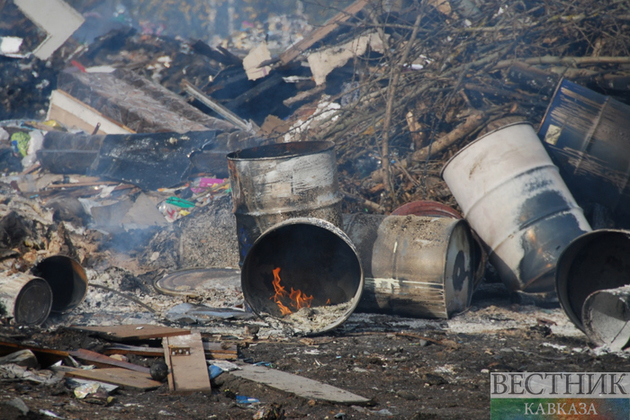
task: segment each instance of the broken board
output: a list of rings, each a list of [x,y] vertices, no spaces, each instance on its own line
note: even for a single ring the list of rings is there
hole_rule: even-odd
[[[237,360],[238,356],[237,344],[218,343],[208,342],[203,342],[203,346],[206,358],[212,359],[233,360]],[[115,345],[109,346],[104,350],[104,354],[131,354],[154,357],[164,357],[164,348],[133,346],[122,344]]]
[[[117,367],[135,371],[150,375],[150,368],[123,361],[118,360],[108,356],[99,353],[84,349],[80,349],[78,350],[69,352],[70,355],[76,358],[93,364],[99,367]]]
[[[280,55],[280,61],[285,65],[289,63],[303,52],[332,32],[341,24],[360,11],[365,7],[368,2],[367,0],[357,0],[332,18],[324,25],[319,27],[308,34],[301,40],[294,44]]]
[[[211,389],[209,374],[200,333],[192,333],[190,334],[163,338],[164,357],[169,368],[168,380],[170,391],[182,392],[202,391]]]
[[[105,326],[73,326],[73,328],[84,331],[89,331],[98,333],[108,339],[121,341],[132,340],[140,340],[160,338],[169,336],[184,335],[191,334],[189,329],[174,328],[156,325],[144,324],[139,325],[127,325]]]
[[[366,404],[371,400],[327,384],[282,371],[254,365],[242,364],[239,370],[230,371],[229,374],[245,379],[264,384],[276,389],[297,395],[304,398],[325,401],[334,403],[358,405]]]
[[[55,120],[69,127],[73,127],[81,129],[91,134],[98,125],[99,128],[95,134],[125,134],[134,133],[132,130],[103,115],[95,109],[71,96],[67,93],[61,90],[53,90],[51,94],[49,108],[47,116],[47,120]]]
[[[40,347],[29,346],[6,342],[0,342],[0,356],[8,355],[17,351],[27,349],[32,350],[41,366],[47,367],[67,357],[68,357],[68,352],[59,350],[39,348]]]
[[[159,387],[162,383],[154,380],[147,374],[122,368],[108,368],[88,370],[71,368],[65,368],[61,370],[68,376],[104,382],[121,386],[122,387],[133,388],[141,390],[151,390]]]

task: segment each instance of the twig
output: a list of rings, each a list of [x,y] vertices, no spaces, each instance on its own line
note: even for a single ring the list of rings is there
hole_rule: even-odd
[[[630,64],[630,57],[614,57],[610,56],[592,57],[566,57],[544,56],[542,57],[535,57],[504,60],[499,61],[494,67],[496,69],[500,69],[509,67],[513,64],[518,61],[528,64],[547,65],[557,64],[570,65],[610,64]]]
[[[255,134],[261,130],[256,124],[251,121],[247,122],[217,102],[206,95],[199,89],[187,80],[183,80],[182,85],[183,89],[189,94],[210,108],[231,123],[242,130],[252,134]]]
[[[392,63],[390,63],[392,75],[388,87],[385,117],[383,125],[382,148],[382,165],[384,173],[384,182],[385,190],[393,203],[394,200],[394,190],[390,172],[389,151],[389,131],[391,123],[395,92],[400,76],[400,70]],[[417,34],[420,22],[424,14],[419,13],[414,23],[414,28],[410,38],[406,45],[400,62],[405,63]],[[382,42],[387,42],[384,38]]]
[[[343,191],[341,192],[348,198],[358,202],[367,207],[379,213],[385,213],[386,209],[382,206],[378,204],[363,198],[347,192]]]
[[[396,165],[402,172],[416,187],[420,187],[421,185],[417,180],[412,177],[401,162],[397,161],[396,160]]]
[[[479,127],[486,120],[486,115],[482,112],[476,112],[469,116],[466,121],[447,134],[436,140],[433,144],[416,151],[412,154],[412,159],[416,161],[422,161],[427,159],[430,153],[434,155],[441,152]]]

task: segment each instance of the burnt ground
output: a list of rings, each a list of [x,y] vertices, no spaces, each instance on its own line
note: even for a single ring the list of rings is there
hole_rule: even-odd
[[[45,419],[52,414],[67,419],[270,419],[283,418],[272,413],[284,413],[285,418],[341,419],[345,418],[444,419],[486,419],[490,414],[489,371],[629,371],[630,361],[622,354],[612,354],[588,347],[585,337],[571,325],[560,308],[543,308],[515,303],[500,284],[484,284],[476,294],[469,310],[448,320],[419,320],[388,315],[354,314],[340,327],[324,335],[313,337],[288,337],[260,330],[258,338],[243,335],[243,323],[226,321],[199,328],[205,340],[238,343],[240,360],[257,363],[323,382],[371,399],[367,406],[350,406],[311,400],[287,393],[224,373],[213,380],[213,392],[197,392],[182,396],[169,392],[166,382],[157,390],[143,391],[122,388],[112,392],[113,401],[105,406],[103,400],[88,401],[77,399],[65,380],[53,386],[39,385],[25,380],[4,378],[0,380],[0,419]],[[64,350],[85,348],[97,351],[107,344],[106,340],[63,326],[35,329],[4,326],[0,330],[1,340]],[[25,417],[6,402],[20,398],[30,410]],[[150,366],[154,359],[130,355],[130,362]],[[235,399],[236,394],[258,399],[260,403],[238,404]],[[208,332],[231,329],[235,334]],[[63,324],[62,319],[53,318],[49,323]]]

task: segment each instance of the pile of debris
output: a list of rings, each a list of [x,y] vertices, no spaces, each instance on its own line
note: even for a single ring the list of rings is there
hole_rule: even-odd
[[[229,41],[213,45],[201,39],[172,38],[134,22],[134,11],[115,9],[121,18],[110,32],[94,37],[85,33],[89,11],[80,14],[61,0],[51,0],[49,13],[68,25],[53,25],[27,0],[0,2],[3,17],[0,35],[0,72],[9,83],[0,91],[0,188],[1,300],[9,323],[92,327],[106,323],[135,324],[213,325],[213,334],[246,326],[267,337],[323,334],[345,324],[355,311],[444,320],[471,307],[473,292],[498,280],[521,300],[561,306],[571,322],[596,344],[622,351],[630,341],[619,306],[627,298],[628,200],[627,180],[630,103],[628,88],[630,11],[624,2],[525,2],[507,5],[491,1],[353,2],[316,28],[309,27],[302,12],[292,18],[268,15],[264,26],[242,20],[241,36],[232,28]],[[206,369],[202,337],[185,331],[161,336],[163,347],[151,355],[167,359],[171,391],[177,389],[176,362],[198,356],[196,368],[208,390],[213,369]],[[76,366],[57,368],[77,377]],[[54,276],[45,267],[63,265]],[[262,375],[249,365],[239,370]]]

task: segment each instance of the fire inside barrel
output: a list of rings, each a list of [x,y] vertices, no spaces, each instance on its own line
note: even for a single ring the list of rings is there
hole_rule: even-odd
[[[273,270],[274,281],[273,279],[272,283],[275,293],[271,298],[278,306],[282,315],[289,315],[294,312],[281,302],[281,297],[287,297],[290,301],[289,305],[297,310],[298,310],[304,307],[311,307],[311,303],[314,299],[313,295],[308,296],[299,289],[297,291],[291,287],[291,293],[287,292],[285,288],[281,284],[280,272],[281,268],[279,266]]]

